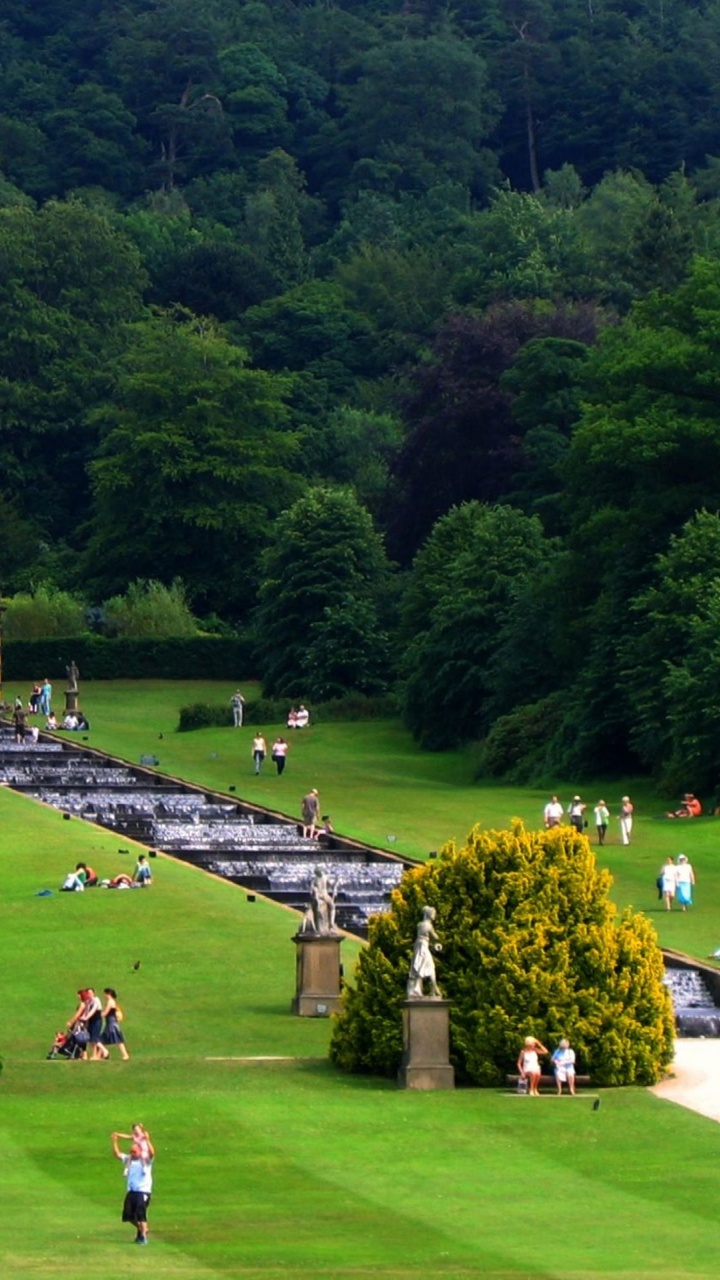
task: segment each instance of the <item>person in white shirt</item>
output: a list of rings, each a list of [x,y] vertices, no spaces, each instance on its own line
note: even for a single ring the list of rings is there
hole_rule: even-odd
[[[128,1155],[119,1149],[118,1140],[122,1135],[115,1132],[111,1136],[114,1155],[123,1163],[123,1171],[127,1181],[127,1189],[123,1204],[122,1221],[132,1223],[136,1229],[136,1244],[148,1245],[148,1213],[153,1187],[153,1147],[146,1147],[134,1140]]]
[[[525,1038],[523,1047],[518,1058],[517,1066],[521,1078],[527,1081],[529,1096],[539,1096],[539,1085],[541,1078],[541,1068],[538,1055],[548,1055],[548,1050],[533,1035]]]
[[[675,897],[677,884],[677,870],[672,857],[668,855],[661,869],[659,880],[659,888],[664,899],[667,910],[671,910],[673,901]]]
[[[631,838],[633,826],[633,821],[634,807],[628,796],[623,796],[619,816],[622,842],[623,846],[631,844]]]
[[[567,1083],[570,1094],[575,1095],[575,1068],[576,1056],[567,1039],[562,1039],[552,1055],[551,1059],[554,1071],[558,1095],[562,1094],[562,1083]]]
[[[243,723],[244,697],[239,689],[232,696],[230,701],[232,710],[234,727],[242,727]]]
[[[267,744],[262,732],[258,729],[253,740],[251,750],[254,767],[254,771],[256,775],[260,774],[261,768],[267,753]]]
[[[563,807],[558,800],[557,796],[553,795],[551,801],[545,806],[544,813],[544,823],[546,828],[552,828],[559,825],[564,813]]]
[[[686,855],[680,854],[677,859],[676,874],[676,896],[682,910],[686,911],[687,907],[692,905],[692,890],[695,883],[694,871]]]
[[[598,835],[598,842],[600,846],[604,845],[609,819],[609,811],[604,800],[600,799],[594,809],[594,815],[595,823]]]

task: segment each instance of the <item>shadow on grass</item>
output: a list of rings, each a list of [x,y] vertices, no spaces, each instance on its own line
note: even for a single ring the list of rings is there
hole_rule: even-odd
[[[395,1080],[385,1077],[370,1075],[351,1074],[343,1071],[326,1058],[301,1061],[297,1063],[297,1070],[305,1075],[309,1075],[315,1078],[332,1081],[361,1092],[366,1092],[370,1090],[397,1091],[398,1086]]]
[[[244,1013],[258,1015],[264,1017],[281,1017],[285,1019],[292,1016],[290,1009],[290,999],[288,998],[287,1002],[280,1004],[273,1004],[247,1005],[243,1006]]]

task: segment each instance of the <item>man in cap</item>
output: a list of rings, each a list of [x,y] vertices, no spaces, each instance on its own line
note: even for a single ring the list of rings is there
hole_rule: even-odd
[[[581,800],[581,796],[575,795],[569,808],[569,817],[570,823],[581,835],[584,828],[584,814],[586,806]]]

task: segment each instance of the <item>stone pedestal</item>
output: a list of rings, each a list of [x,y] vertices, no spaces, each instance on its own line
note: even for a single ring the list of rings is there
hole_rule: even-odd
[[[65,713],[76,713],[78,709],[78,700],[79,694],[77,689],[67,689],[65,692]]]
[[[403,1056],[398,1075],[398,1083],[401,1088],[422,1090],[453,1089],[455,1085],[454,1069],[449,1062],[449,1001],[419,998],[404,1001],[402,1005],[403,1015]]]
[[[292,1012],[299,1016],[312,1017],[329,1017],[337,1010],[341,999],[341,977],[340,954],[341,936],[306,933],[297,933],[293,939],[296,945],[296,994],[291,1004]]]

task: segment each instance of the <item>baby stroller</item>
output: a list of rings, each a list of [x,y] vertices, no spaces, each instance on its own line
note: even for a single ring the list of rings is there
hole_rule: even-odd
[[[52,1047],[45,1057],[49,1060],[62,1058],[71,1060],[80,1058],[86,1048],[86,1044],[81,1043],[73,1033],[60,1031],[56,1034]]]

